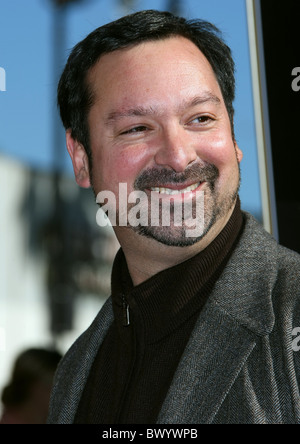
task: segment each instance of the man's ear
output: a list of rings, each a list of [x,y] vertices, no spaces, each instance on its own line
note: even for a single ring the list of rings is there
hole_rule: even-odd
[[[66,132],[66,143],[68,151],[72,161],[76,181],[78,185],[84,188],[89,188],[91,185],[90,181],[89,166],[88,157],[84,148],[82,144],[72,137],[71,131],[69,128]]]
[[[239,164],[242,161],[243,157],[243,153],[241,149],[239,147],[236,142],[234,142],[235,146],[236,154],[238,162]]]

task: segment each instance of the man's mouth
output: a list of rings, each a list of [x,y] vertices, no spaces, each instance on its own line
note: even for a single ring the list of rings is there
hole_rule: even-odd
[[[150,190],[151,191],[161,194],[174,195],[184,194],[195,191],[204,182],[198,182],[196,183],[188,186],[184,188],[180,188],[177,184],[176,188],[162,187],[151,187]]]

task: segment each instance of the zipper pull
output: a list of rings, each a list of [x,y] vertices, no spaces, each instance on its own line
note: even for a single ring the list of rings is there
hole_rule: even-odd
[[[123,313],[123,326],[126,327],[130,325],[129,307],[129,306],[126,300],[124,295],[122,295]]]

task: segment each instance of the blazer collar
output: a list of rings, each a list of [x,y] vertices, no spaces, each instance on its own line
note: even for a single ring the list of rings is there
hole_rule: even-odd
[[[272,331],[275,321],[272,298],[273,289],[277,280],[278,268],[278,244],[251,215],[244,213],[245,221],[245,227],[238,244],[221,277],[216,284],[213,292],[210,298],[211,303],[216,304],[226,313],[240,324],[260,336],[268,335]]]
[[[211,424],[219,410],[223,402],[255,346],[257,338],[252,332],[243,327],[225,314],[217,307],[210,306],[202,312],[175,374],[173,381],[159,415],[157,423],[162,424]]]
[[[211,423],[255,346],[260,336],[268,335],[272,331],[274,324],[274,315],[271,296],[276,279],[277,269],[276,251],[277,244],[250,215],[245,215],[246,223],[244,230],[235,251],[215,287],[206,305],[202,311],[186,348],[159,416],[158,423],[199,423],[199,417],[203,424]]]

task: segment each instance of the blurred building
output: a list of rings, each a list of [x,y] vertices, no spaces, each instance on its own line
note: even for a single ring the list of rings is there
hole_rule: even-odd
[[[34,346],[55,345],[64,353],[73,342],[91,322],[109,295],[111,266],[118,244],[110,227],[101,228],[96,225],[96,215],[97,207],[90,193],[79,189],[71,176],[62,176],[60,185],[63,202],[62,217],[63,227],[53,219],[53,177],[50,173],[30,170],[20,163],[0,154],[0,184],[3,195],[1,199],[0,256],[0,388],[5,383],[11,363],[18,352],[23,349]]]

